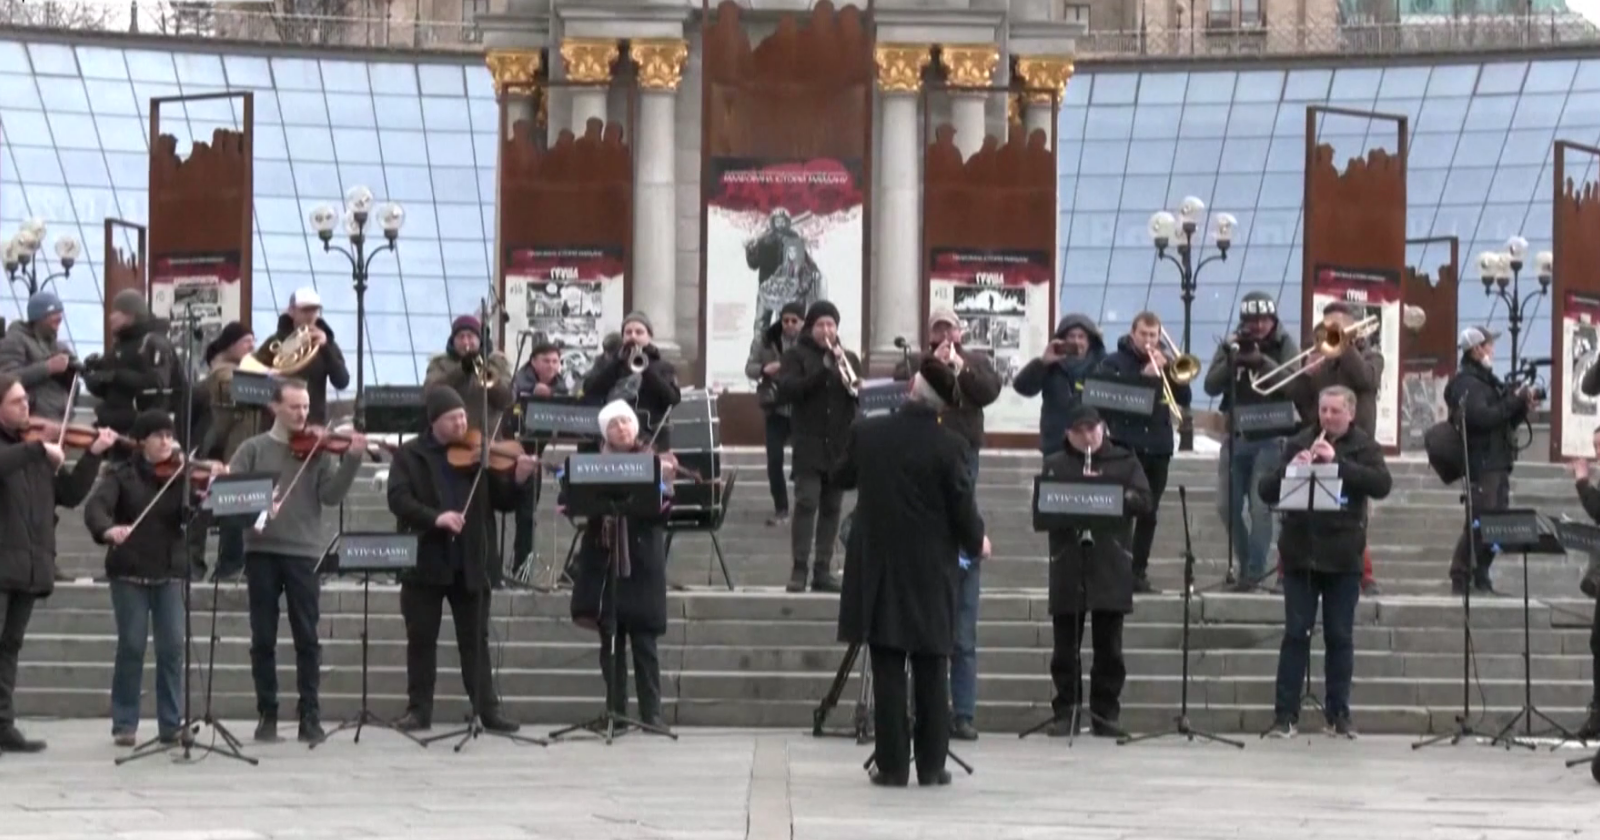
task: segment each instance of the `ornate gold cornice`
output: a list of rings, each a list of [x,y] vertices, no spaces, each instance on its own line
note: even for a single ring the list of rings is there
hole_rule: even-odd
[[[642,89],[660,91],[676,91],[681,81],[682,72],[688,56],[688,45],[685,39],[659,38],[631,40],[629,44],[629,57],[636,66],[638,81]]]
[[[991,86],[999,58],[998,46],[991,44],[941,44],[941,63],[946,71],[949,84],[956,87],[983,88]]]
[[[1063,98],[1068,83],[1074,72],[1074,61],[1068,56],[1034,56],[1019,58],[1017,62],[1018,73],[1030,88],[1046,88],[1054,92],[1054,97],[1057,103]],[[1052,95],[1043,91],[1030,91],[1027,95],[1029,102],[1035,104],[1051,104]]]
[[[579,38],[563,39],[560,49],[560,54],[565,64],[567,79],[574,82],[589,84],[609,82],[612,76],[612,67],[620,55],[617,41],[613,39]]]
[[[924,44],[885,43],[876,45],[874,52],[878,73],[879,86],[884,92],[899,93],[915,93],[920,89],[922,72],[931,60],[931,45]]]
[[[520,86],[526,93],[531,93],[530,85],[536,80],[542,64],[542,53],[536,50],[493,50],[486,54],[486,63],[492,77],[497,96],[503,96],[508,86]]]

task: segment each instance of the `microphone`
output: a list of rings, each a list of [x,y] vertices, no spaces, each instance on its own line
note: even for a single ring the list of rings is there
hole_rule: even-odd
[[[902,336],[897,336],[894,340],[893,345],[896,349],[906,350],[910,347],[907,339]]]

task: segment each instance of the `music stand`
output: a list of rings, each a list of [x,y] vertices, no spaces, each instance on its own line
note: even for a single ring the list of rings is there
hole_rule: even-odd
[[[517,438],[524,444],[535,444],[543,454],[543,448],[565,441],[597,446],[602,436],[597,431],[600,406],[583,403],[579,397],[554,395],[545,397],[525,394],[516,407],[520,421]],[[562,573],[570,574],[582,530],[576,527],[561,567],[557,569],[555,556],[550,556],[550,580],[548,585],[537,583],[533,563],[526,563],[512,579],[537,591],[550,592],[560,587]]]
[[[1052,716],[1020,733],[1018,738],[1025,738],[1065,719],[1070,721],[1068,746],[1072,746],[1079,728],[1083,703],[1081,648],[1085,626],[1091,619],[1088,606],[1087,571],[1095,543],[1094,532],[1095,528],[1126,527],[1128,518],[1124,511],[1126,487],[1119,479],[1095,475],[1072,476],[1068,480],[1041,476],[1034,478],[1032,510],[1032,525],[1035,532],[1068,532],[1066,544],[1049,561],[1053,565],[1075,547],[1086,554],[1079,559],[1078,590],[1081,620],[1075,628],[1073,652],[1080,662],[1077,690],[1078,700],[1068,716],[1053,712]],[[1123,739],[1129,736],[1118,726],[1091,712],[1090,718]]]
[[[421,747],[428,745],[411,733],[398,729],[390,722],[381,719],[370,710],[369,702],[370,646],[369,626],[370,618],[370,587],[373,574],[395,573],[415,567],[417,562],[417,538],[415,534],[370,532],[340,534],[335,574],[360,574],[362,579],[363,604],[360,636],[361,654],[361,705],[358,713],[308,746],[313,749],[345,730],[354,729],[353,743],[359,744],[363,727],[372,727],[394,731]]]
[[[1509,749],[1513,745],[1537,748],[1530,740],[1552,732],[1562,734],[1562,742],[1576,739],[1572,732],[1546,714],[1533,703],[1531,692],[1531,603],[1528,563],[1529,554],[1565,554],[1566,550],[1556,535],[1556,528],[1531,508],[1479,513],[1479,526],[1484,542],[1494,547],[1495,553],[1514,551],[1522,555],[1522,570],[1524,642],[1523,647],[1524,679],[1524,703],[1517,713],[1491,738],[1490,745],[1503,744]],[[1511,734],[1520,720],[1525,723],[1522,739]],[[1549,725],[1536,733],[1533,727],[1535,717]]]
[[[598,623],[600,635],[602,662],[607,663],[605,707],[602,713],[586,721],[551,732],[549,738],[555,741],[572,734],[597,734],[609,746],[621,729],[631,728],[677,740],[677,735],[668,730],[615,711],[615,699],[621,696],[624,669],[615,656],[615,638],[618,630],[617,609],[617,592],[621,576],[619,567],[623,549],[619,536],[626,536],[625,521],[627,517],[660,517],[664,499],[660,458],[653,451],[635,453],[609,453],[575,454],[569,457],[559,479],[566,495],[565,504],[570,514],[585,518],[610,517],[617,527],[600,597]]]

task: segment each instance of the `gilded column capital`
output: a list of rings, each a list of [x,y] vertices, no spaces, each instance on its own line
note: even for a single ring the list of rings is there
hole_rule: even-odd
[[[920,89],[922,72],[931,60],[931,44],[884,43],[876,45],[874,51],[880,89],[890,93],[915,93]]]
[[[950,84],[955,87],[984,88],[991,86],[999,58],[999,48],[993,44],[943,44],[941,48],[941,63],[945,70]]]
[[[1029,88],[1049,89],[1054,92],[1054,99],[1058,104],[1064,97],[1067,85],[1074,72],[1074,61],[1068,56],[1032,56],[1019,58],[1017,62],[1017,71]],[[1028,102],[1035,104],[1051,104],[1052,95],[1040,89],[1027,93]]]
[[[566,70],[566,78],[574,82],[589,84],[609,82],[612,76],[612,68],[620,53],[617,41],[613,39],[581,38],[569,38],[562,41],[560,51]]]
[[[633,39],[629,43],[629,58],[637,67],[637,78],[642,89],[655,91],[676,91],[682,79],[682,74],[688,55],[688,45],[685,39],[664,38]]]
[[[509,85],[519,87],[525,92],[531,93],[531,85],[535,82],[542,65],[542,56],[539,50],[491,50],[485,56],[486,63],[491,75],[497,96],[504,96]]]

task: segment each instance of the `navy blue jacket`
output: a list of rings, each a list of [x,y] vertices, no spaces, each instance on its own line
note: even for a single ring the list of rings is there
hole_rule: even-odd
[[[1162,377],[1145,375],[1144,369],[1148,361],[1148,355],[1134,344],[1128,335],[1118,340],[1117,348],[1100,363],[1096,372],[1099,376],[1156,389],[1157,397],[1154,414],[1144,415],[1109,410],[1101,412],[1112,440],[1135,453],[1157,455],[1170,455],[1175,451],[1173,421],[1162,388]],[[1192,390],[1189,384],[1172,386],[1173,395],[1181,407],[1187,408],[1192,402]]]
[[[1080,314],[1070,314],[1062,318],[1053,334],[1053,338],[1060,338],[1073,328],[1081,328],[1090,335],[1090,348],[1086,359],[1063,359],[1053,364],[1046,364],[1042,358],[1035,358],[1022,368],[1013,379],[1013,389],[1024,397],[1043,396],[1040,411],[1040,451],[1047,456],[1063,449],[1067,427],[1066,416],[1081,400],[1084,382],[1106,356],[1103,338],[1091,318]]]

